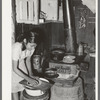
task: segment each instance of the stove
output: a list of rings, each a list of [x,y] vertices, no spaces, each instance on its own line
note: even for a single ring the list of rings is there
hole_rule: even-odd
[[[68,79],[71,77],[69,76],[74,76],[78,77],[79,72],[78,68],[79,70],[79,65],[77,64],[68,64],[61,62],[62,63],[51,61],[49,63],[49,68],[53,68],[57,69],[57,74],[60,76],[58,78]]]

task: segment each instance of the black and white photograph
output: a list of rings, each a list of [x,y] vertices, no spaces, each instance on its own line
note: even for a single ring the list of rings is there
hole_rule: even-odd
[[[10,36],[10,45],[5,50],[11,48],[10,54],[10,58],[7,55],[5,59],[10,59],[11,64],[7,66],[9,69],[10,81],[6,81],[10,84],[7,86],[3,84],[4,87],[7,88],[9,87],[11,89],[7,89],[10,93],[10,100],[97,100],[97,72],[98,68],[97,63],[97,38],[98,34],[97,29],[97,4],[98,0],[10,0],[10,19],[11,28],[10,26]],[[6,70],[8,69],[3,69]],[[6,80],[8,79],[3,79]]]

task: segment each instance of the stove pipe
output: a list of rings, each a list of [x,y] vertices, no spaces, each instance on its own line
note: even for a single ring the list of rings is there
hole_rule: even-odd
[[[76,39],[75,24],[75,20],[73,8],[72,0],[63,0],[63,14],[64,28],[65,41],[65,45],[66,53],[70,53],[75,54],[76,52]]]

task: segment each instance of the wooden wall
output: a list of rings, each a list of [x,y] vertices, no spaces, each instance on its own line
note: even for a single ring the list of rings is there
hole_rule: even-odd
[[[76,33],[77,39],[77,43],[82,42],[87,43],[91,46],[95,44],[94,34],[95,22],[95,14],[94,14],[85,6],[81,4],[82,3],[78,1],[80,0],[76,0],[76,3],[74,3],[75,20]],[[22,32],[26,32],[30,30],[35,27],[39,27],[42,28],[42,29],[44,32],[46,44],[47,48],[54,48],[59,47],[63,48],[64,46],[64,38],[63,25],[63,21],[53,22],[53,21],[51,22],[47,22],[43,24],[36,25],[28,24],[20,24],[16,23],[16,36]],[[86,27],[84,28],[79,28],[80,13],[84,10],[86,11],[85,19],[86,17]],[[41,34],[43,34],[42,32]]]
[[[94,45],[94,40],[95,42],[94,37],[95,39],[94,35],[95,21],[95,14],[94,14],[89,10],[91,9],[89,9],[85,6],[82,5],[78,6],[80,5],[76,6],[75,11],[75,22],[76,26],[77,40],[78,44],[80,41],[90,44],[88,45]],[[86,22],[86,27],[84,28],[79,28],[79,20],[80,14],[82,10],[82,9],[86,10],[86,16],[85,14]]]

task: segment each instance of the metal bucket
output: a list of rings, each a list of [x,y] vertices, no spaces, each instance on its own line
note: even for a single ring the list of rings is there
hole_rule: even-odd
[[[35,70],[39,70],[41,67],[41,56],[39,55],[33,55],[33,66]]]

